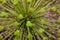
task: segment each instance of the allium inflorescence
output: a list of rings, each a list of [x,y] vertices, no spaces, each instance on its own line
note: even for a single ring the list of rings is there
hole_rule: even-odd
[[[59,0],[0,0],[0,5],[1,3],[0,7],[1,5],[0,16],[0,40],[60,40],[60,10],[57,5],[58,3],[59,2],[60,2]]]

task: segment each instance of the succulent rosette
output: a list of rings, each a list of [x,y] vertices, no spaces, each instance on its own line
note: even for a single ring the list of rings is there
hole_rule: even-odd
[[[60,40],[60,11],[59,6],[56,5],[59,4],[60,1],[58,0],[0,0],[0,40]]]

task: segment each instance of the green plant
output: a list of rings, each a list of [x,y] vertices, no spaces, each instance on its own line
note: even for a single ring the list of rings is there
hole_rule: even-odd
[[[51,37],[55,40],[58,38],[55,36],[55,34],[58,34],[54,31],[56,30],[56,27],[58,31],[58,26],[60,23],[60,18],[58,17],[60,17],[57,13],[59,13],[58,9],[57,8],[56,4],[58,4],[58,2],[55,2],[60,0],[51,0],[53,1],[49,0],[0,0],[1,5],[0,16],[0,25],[3,25],[1,26],[0,27],[0,34],[2,34],[3,38],[1,37],[2,40],[52,40],[48,37]],[[56,12],[57,16],[53,14],[54,12],[55,14]],[[54,16],[54,18],[50,18],[53,16]],[[54,15],[50,15],[50,13],[52,14]],[[51,33],[51,29],[52,27],[52,31]],[[47,17],[44,16],[48,15],[47,16]],[[53,19],[55,20],[50,20]],[[54,35],[52,35],[53,33]]]

